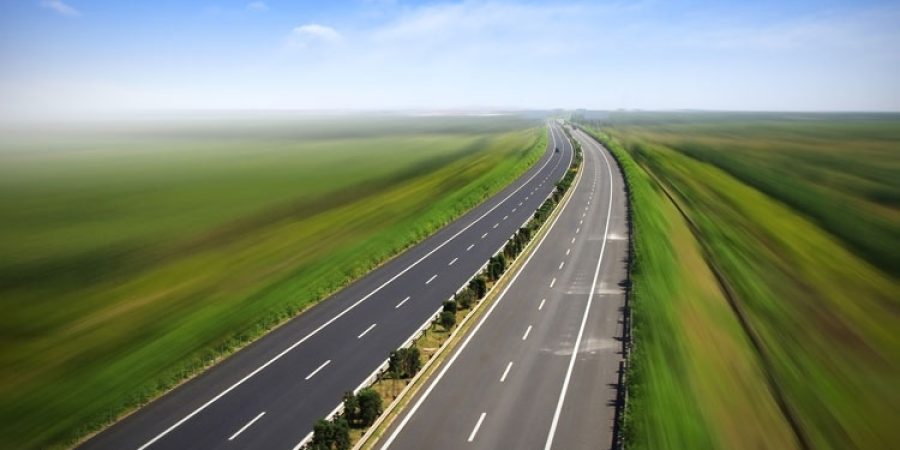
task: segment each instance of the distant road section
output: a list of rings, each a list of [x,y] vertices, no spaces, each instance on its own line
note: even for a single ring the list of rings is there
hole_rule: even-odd
[[[397,450],[436,449],[518,449],[522,448],[569,449],[598,449],[611,447],[621,346],[624,288],[619,284],[626,279],[628,242],[624,182],[612,156],[589,136],[574,132],[584,151],[583,173],[570,199],[549,231],[513,281],[455,353],[438,370],[385,435],[379,448]]]
[[[199,449],[238,448],[293,449],[312,429],[314,422],[333,410],[345,392],[354,389],[386,359],[389,352],[403,344],[452,294],[478,272],[488,259],[527,221],[550,193],[571,162],[572,150],[558,124],[549,124],[548,151],[533,168],[501,192],[406,252],[189,382],[143,408],[82,444],[82,449]]]

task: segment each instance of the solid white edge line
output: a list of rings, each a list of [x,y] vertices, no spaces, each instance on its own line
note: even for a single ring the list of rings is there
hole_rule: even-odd
[[[360,334],[357,337],[357,339],[361,339],[363,337],[377,325],[378,324],[374,323],[367,328]]]
[[[263,411],[256,416],[247,423],[233,434],[233,435],[228,438],[228,441],[232,441],[239,435],[264,415],[267,413]]]
[[[382,284],[365,296],[345,309],[281,352],[276,355],[181,419],[160,433],[141,446],[136,450],[144,450],[169,433],[251,378],[335,321],[375,294],[433,254],[494,211],[526,186],[554,160],[552,152],[543,165],[518,187],[483,214],[433,249]],[[556,139],[551,125],[550,129],[554,143]]]
[[[395,306],[395,309],[397,309],[401,307],[404,303],[410,299],[410,297],[408,296],[405,298]]]
[[[523,342],[525,340],[526,340],[532,329],[532,325],[529,325],[526,330],[522,337]]]
[[[499,381],[501,383],[503,383],[508,375],[513,364],[511,360],[506,367]]]
[[[549,450],[551,449],[556,430],[562,410],[576,359],[583,335],[595,291],[600,269],[605,251],[611,215],[611,211],[613,196],[612,173],[610,163],[602,147],[600,147],[600,153],[606,163],[609,177],[609,195],[607,217],[600,255],[595,270],[591,289],[583,316],[570,359],[566,374],[561,390],[558,402],[552,421],[544,449]],[[593,141],[589,141],[593,147],[594,145]]]
[[[381,447],[381,450],[387,450],[412,417],[418,410],[430,394],[459,356],[465,349],[482,326],[491,315],[494,310],[501,302],[509,290],[534,256],[537,254],[540,248],[546,239],[552,232],[566,208],[569,204],[572,197],[571,195],[562,206],[560,214],[556,216],[546,233],[537,244],[531,254],[528,256],[519,270],[505,287],[496,300],[484,314],[476,325],[472,329],[464,340],[421,395]],[[573,188],[576,189],[581,180],[581,177]]]
[[[328,365],[330,364],[331,360],[327,360],[318,367],[315,370],[305,377],[305,380],[309,380]]]
[[[482,423],[486,416],[486,412],[482,412],[475,426],[470,434],[468,438],[468,442],[472,442],[474,439]]]

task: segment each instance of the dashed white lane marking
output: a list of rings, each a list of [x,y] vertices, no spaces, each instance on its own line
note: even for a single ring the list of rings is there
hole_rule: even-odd
[[[526,199],[526,201],[530,198],[526,196],[525,201]]]
[[[562,269],[564,265],[564,261],[562,261],[559,265],[558,270],[561,270]]]
[[[472,442],[474,439],[482,423],[486,416],[486,412],[482,412],[474,428],[470,434],[468,438],[468,442]]]
[[[484,233],[481,238],[482,239],[484,239],[488,234],[489,233]]]
[[[500,379],[500,383],[503,383],[508,375],[513,364],[511,360],[506,367]]]
[[[581,227],[577,228],[575,233],[577,234],[580,233],[580,228]]]
[[[522,338],[523,341],[526,340],[532,329],[532,325],[529,325],[526,330]]]
[[[546,301],[546,299],[542,299],[540,304],[539,305],[538,310],[541,311]]]
[[[571,248],[568,248],[566,251],[566,255],[568,256],[570,254]]]
[[[448,265],[451,266],[458,260],[458,258],[454,258],[454,259],[450,261]]]
[[[586,217],[586,213],[583,213],[582,217]]]
[[[511,212],[515,213],[517,209],[518,208],[513,208]]]
[[[437,276],[437,274],[436,274],[432,276],[424,283],[427,285],[434,280]]]
[[[376,326],[376,324],[374,323],[371,325],[362,332],[362,333],[357,336],[357,339],[361,339],[364,336]]]
[[[239,435],[248,428],[252,425],[264,415],[267,413],[263,411],[256,416],[247,423],[233,434],[233,435],[228,438],[228,441],[232,441]]]
[[[499,225],[499,223],[495,223],[495,225],[491,228],[496,229]]]
[[[521,202],[517,205],[520,206],[524,205],[523,204],[523,202]]]
[[[320,371],[328,365],[330,364],[331,360],[327,360],[317,368],[304,378],[306,379],[304,380],[308,380],[310,379]]]
[[[395,306],[395,310],[396,309],[400,308],[403,304],[409,300],[411,298],[408,296],[405,298]]]
[[[582,225],[583,224],[583,220],[580,220],[579,225]]]
[[[470,244],[467,248],[466,251],[470,251],[474,246],[474,244]]]
[[[573,245],[575,241],[575,237],[573,237],[571,241],[572,244],[573,242]]]
[[[556,278],[554,277],[551,282],[550,284],[550,288],[553,288],[554,284],[555,284]]]

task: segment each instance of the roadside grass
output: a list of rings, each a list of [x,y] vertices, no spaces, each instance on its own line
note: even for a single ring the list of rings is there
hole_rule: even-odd
[[[751,347],[702,256],[699,247],[679,213],[644,171],[618,143],[601,134],[602,140],[615,156],[625,175],[629,189],[634,238],[631,297],[634,345],[629,374],[629,396],[624,431],[629,448],[666,449],[716,449],[796,448],[793,435],[782,419]]]
[[[850,248],[874,265],[895,276],[900,275],[900,149],[900,118],[875,116],[871,118],[848,116],[790,116],[779,118],[762,116],[750,121],[740,115],[723,115],[719,118],[691,120],[679,115],[656,115],[657,121],[651,126],[634,125],[630,115],[612,121],[625,138],[669,147],[696,159],[716,166],[748,185],[787,205],[815,221],[818,226],[840,239]]]
[[[545,148],[546,136],[530,122],[508,120],[396,119],[374,126],[347,120],[331,126],[285,123],[173,125],[73,136],[59,142],[14,136],[0,143],[0,209],[5,217],[0,237],[0,289],[4,311],[0,344],[0,442],[4,448],[29,448],[66,445],[174,386],[436,230],[502,188],[535,163]]]
[[[900,286],[889,265],[869,263],[877,259],[824,224],[820,216],[792,205],[803,200],[791,200],[734,174],[746,170],[721,167],[704,161],[736,157],[729,147],[713,147],[726,156],[695,158],[696,153],[660,143],[653,138],[658,123],[608,127],[603,130],[619,140],[642,169],[661,187],[666,189],[693,225],[693,232],[711,269],[719,273],[734,299],[733,315],[744,320],[744,333],[758,344],[757,361],[771,378],[769,385],[775,396],[785,399],[785,417],[796,421],[798,434],[811,448],[892,448],[900,441],[900,432],[894,424],[900,396],[895,384],[900,371],[900,337],[897,333]],[[842,143],[842,126],[821,118],[819,124],[782,125],[801,135],[829,128],[830,153],[848,152],[833,159],[859,159],[858,164],[892,169],[897,154],[876,157],[853,146],[859,137],[850,136]],[[779,177],[786,185],[819,184],[853,197],[853,193],[836,183],[807,180],[799,169],[796,177],[765,165],[763,157],[752,154],[746,165],[766,173],[758,176],[775,184]],[[757,146],[788,160],[795,158],[797,164],[779,163],[779,167],[807,167],[808,158],[779,149],[790,148],[791,142],[773,141],[772,134],[764,133],[744,146]],[[869,217],[835,199],[834,211],[853,217],[860,233],[865,233]],[[884,139],[884,149],[897,148],[897,141],[883,127],[872,139]],[[671,231],[639,239],[650,239],[657,248],[674,235]],[[879,243],[896,257],[897,249],[889,239]],[[696,283],[695,273],[680,276],[680,283]],[[711,384],[730,385],[731,379],[710,377]],[[634,403],[629,414],[643,415],[641,403]],[[632,420],[637,435],[651,432]],[[635,352],[635,364],[645,364],[647,358]],[[845,174],[858,176],[852,164],[848,164]],[[641,348],[643,338],[635,333],[636,348]],[[726,428],[720,423],[711,423],[714,431]],[[722,123],[712,122],[701,126],[715,128]],[[807,192],[815,192],[820,187],[808,186]],[[745,128],[758,131],[756,123]],[[681,136],[680,142],[697,137]],[[636,308],[635,322],[642,320]],[[636,214],[642,203],[635,201]],[[735,412],[721,411],[727,417]],[[817,195],[832,195],[822,190]],[[743,138],[753,140],[753,133]]]

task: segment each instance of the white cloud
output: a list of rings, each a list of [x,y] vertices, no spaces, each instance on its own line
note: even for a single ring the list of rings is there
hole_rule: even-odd
[[[60,0],[42,0],[40,3],[42,7],[50,9],[60,14],[73,17],[76,17],[81,15],[79,11],[67,4]]]
[[[287,42],[289,47],[307,47],[314,42],[335,43],[342,40],[342,35],[332,28],[324,25],[312,23],[296,27],[290,32]]]
[[[264,12],[269,10],[268,6],[265,2],[261,1],[254,1],[246,4],[246,10],[254,12]]]

